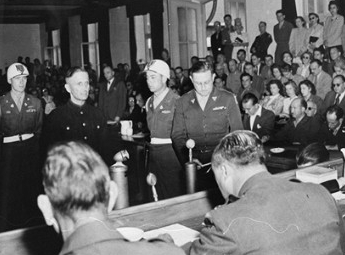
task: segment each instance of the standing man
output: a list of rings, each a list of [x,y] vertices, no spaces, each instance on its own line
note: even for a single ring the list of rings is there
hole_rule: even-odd
[[[219,21],[215,21],[214,24],[214,28],[215,32],[212,34],[211,39],[211,46],[212,52],[214,59],[216,59],[218,54],[221,53],[223,53],[223,44],[222,37],[221,24]]]
[[[264,163],[265,154],[263,145],[258,137],[252,131],[235,131],[223,138],[212,154],[212,169],[223,197],[228,201],[231,194],[239,200],[218,207],[207,214],[204,226],[200,234],[200,239],[194,241],[190,247],[184,246],[187,254],[195,255],[200,254],[206,255],[225,254],[320,254],[343,254],[345,250],[345,241],[344,224],[333,197],[325,188],[319,185],[308,183],[298,183],[274,176],[269,173]]]
[[[39,213],[34,205],[36,196],[40,190],[39,141],[39,137],[41,133],[43,112],[40,100],[30,95],[25,93],[25,90],[29,73],[26,67],[20,63],[14,63],[7,69],[7,81],[11,86],[11,91],[2,97],[0,97],[0,172],[0,231],[3,231],[32,226],[33,224],[32,220],[37,217]]]
[[[330,75],[324,71],[322,69],[322,64],[320,60],[315,59],[311,62],[310,67],[311,73],[308,78],[308,80],[312,82],[315,86],[316,90],[316,95],[320,97],[322,99],[324,99],[326,95],[331,89],[332,79]]]
[[[146,65],[145,69],[147,81],[150,91],[154,93],[147,101],[146,105],[147,117],[147,122],[151,135],[151,140],[149,158],[149,170],[157,176],[157,191],[159,199],[164,199],[182,195],[184,184],[182,181],[182,169],[172,146],[172,141],[170,137],[171,133],[176,101],[179,97],[171,89],[167,87],[167,80],[170,79],[170,68],[163,60],[153,60]]]
[[[218,90],[213,86],[214,74],[212,74],[208,65],[202,62],[198,62],[191,67],[191,79],[194,85],[194,89],[180,98],[177,102],[173,125],[173,129],[171,134],[175,150],[182,165],[187,162],[188,152],[185,144],[188,139],[193,139],[196,145],[193,151],[193,157],[197,159],[203,164],[210,162],[213,150],[221,138],[229,132],[234,130],[243,129],[240,112],[235,96],[230,92],[223,90]],[[200,174],[198,188],[205,188],[203,184],[207,185],[210,181],[207,180],[207,176],[201,177],[203,171],[198,171]]]
[[[106,121],[101,110],[86,103],[89,93],[90,86],[88,73],[79,67],[73,67],[67,71],[65,81],[66,81],[65,88],[70,95],[70,100],[64,105],[53,110],[47,119],[44,131],[46,139],[47,145],[50,146],[57,142],[69,140],[80,140],[85,142],[98,152],[103,153],[101,146],[103,147],[104,143],[104,134],[106,125]]]
[[[269,47],[272,42],[272,38],[270,34],[266,32],[267,23],[263,21],[262,20],[259,24],[259,29],[260,35],[257,36],[250,50],[251,53],[253,54],[257,54],[258,57],[263,60],[266,55],[267,55],[267,51]]]
[[[222,31],[221,38],[222,36],[223,51],[226,58],[226,62],[228,63],[232,57],[233,45],[231,40],[230,33],[234,32],[234,28],[232,25],[232,16],[229,14],[228,14],[224,16],[224,19],[225,27]]]
[[[275,62],[279,65],[283,64],[282,63],[282,56],[283,52],[288,51],[289,51],[289,42],[290,36],[293,26],[290,22],[286,21],[285,20],[285,14],[283,10],[278,10],[277,12],[276,10],[276,15],[278,22],[279,23],[274,26],[274,38],[277,44],[275,54]]]
[[[118,123],[124,112],[126,107],[127,96],[127,92],[125,84],[119,77],[115,77],[115,71],[109,66],[103,67],[103,72],[107,82],[106,84],[101,84],[100,88],[99,97],[99,107],[105,115],[107,121]]]

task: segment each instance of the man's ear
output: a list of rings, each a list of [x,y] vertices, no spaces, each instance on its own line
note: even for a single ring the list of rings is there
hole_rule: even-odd
[[[65,86],[66,91],[69,93],[70,93],[70,88],[69,84],[66,83]]]
[[[108,207],[107,209],[109,214],[112,211],[115,205],[117,199],[118,193],[118,189],[117,185],[114,181],[110,181],[109,198]]]
[[[55,218],[54,217],[52,206],[48,197],[46,196],[48,195],[42,195],[42,194],[38,196],[37,200],[37,204],[43,215],[46,223],[49,226],[53,226],[56,232],[59,233],[59,226]]]

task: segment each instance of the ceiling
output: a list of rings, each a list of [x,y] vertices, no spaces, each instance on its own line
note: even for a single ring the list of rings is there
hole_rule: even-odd
[[[48,22],[52,17],[56,18],[60,18],[73,15],[80,14],[82,8],[86,8],[90,7],[93,8],[97,6],[111,8],[122,5],[126,4],[133,0],[0,0],[0,23],[7,24],[20,24],[41,23]]]

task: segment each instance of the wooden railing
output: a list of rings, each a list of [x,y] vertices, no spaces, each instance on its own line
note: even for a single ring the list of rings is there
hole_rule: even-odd
[[[110,217],[114,222],[114,227],[125,226],[129,226],[138,227],[146,231],[174,223],[180,223],[188,227],[199,230],[201,227],[201,223],[206,212],[210,211],[214,206],[224,202],[218,190],[204,191],[189,195],[182,196],[157,202],[135,206],[111,212]],[[5,232],[0,234],[0,255],[53,255],[58,254],[62,244],[61,238],[56,234],[52,228],[45,226],[38,227]],[[320,164],[319,166],[330,167],[338,170],[338,176],[343,176],[343,159],[336,159]],[[292,170],[287,172],[276,174],[284,178],[290,179],[295,177],[296,170]]]

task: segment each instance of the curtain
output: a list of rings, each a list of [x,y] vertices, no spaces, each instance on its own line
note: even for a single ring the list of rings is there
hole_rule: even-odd
[[[295,26],[295,20],[297,16],[297,13],[295,0],[282,0],[282,9],[285,13],[285,20],[286,20],[290,22]]]
[[[65,66],[70,67],[71,63],[70,55],[69,42],[69,35],[68,18],[66,18],[63,23],[60,29],[60,38],[61,54],[62,66]]]

